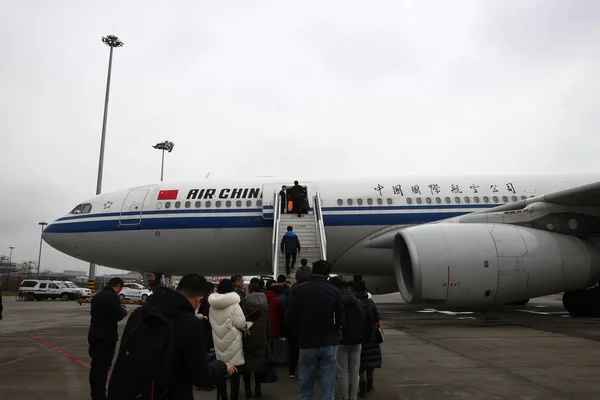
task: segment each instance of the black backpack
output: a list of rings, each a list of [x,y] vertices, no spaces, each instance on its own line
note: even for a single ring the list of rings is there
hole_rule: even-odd
[[[344,320],[342,326],[342,337],[341,339],[344,344],[353,345],[361,344],[363,340],[365,329],[365,307],[363,303],[353,295],[345,296],[345,299],[352,300],[343,302],[344,312]]]
[[[143,319],[123,341],[111,378],[108,395],[108,399],[123,399],[156,400],[167,399],[167,394],[171,373],[172,358],[174,347],[174,321],[160,314],[150,312]]]

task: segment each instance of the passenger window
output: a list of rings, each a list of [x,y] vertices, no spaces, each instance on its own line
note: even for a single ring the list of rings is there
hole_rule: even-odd
[[[191,207],[191,203],[190,201],[186,201],[185,204],[185,208],[189,208]]]
[[[51,289],[58,289],[58,286],[56,284],[52,283],[51,283],[47,286]]]
[[[182,202],[178,201],[176,202],[175,203],[175,208],[179,209],[181,205],[181,203]]]
[[[502,199],[503,202],[508,202],[508,197],[507,196],[503,196]]]
[[[22,287],[32,287],[36,286],[36,283],[33,281],[25,281],[22,283]]]
[[[363,200],[361,199],[357,199],[357,204],[359,205],[363,205]]]
[[[367,198],[367,203],[368,205],[372,205],[373,203],[373,201],[370,197],[368,200]]]
[[[242,201],[238,200],[236,202],[236,207],[241,207],[242,205]]]
[[[207,208],[211,208],[211,203],[212,205],[211,201],[206,201],[205,203],[205,207]]]
[[[222,207],[221,206],[221,201],[216,201],[215,203],[215,207],[218,208]]]
[[[480,201],[479,197],[477,196],[474,197],[474,202],[477,203],[481,202]]]
[[[407,198],[406,201],[407,204],[412,204],[412,198]]]
[[[387,204],[390,205],[394,202],[393,201],[391,198],[387,198]]]
[[[426,203],[429,204],[433,203],[432,202],[431,198],[427,197],[426,199]]]
[[[156,205],[156,209],[161,209],[162,207],[162,203],[160,202],[159,201]]]
[[[343,201],[342,199],[338,199],[337,202],[338,206],[342,206],[343,205]]]
[[[353,205],[353,200],[351,199],[347,199],[347,203],[349,206]]]
[[[90,204],[84,204],[82,210],[82,214],[89,213],[90,213],[91,209],[92,209],[92,205]]]
[[[497,196],[493,196],[493,201],[494,203],[498,203],[499,202],[499,198]]]
[[[485,196],[484,195],[483,200],[485,203],[489,203],[489,197]]]
[[[466,203],[470,203],[470,198],[468,197],[464,197],[465,204]]]
[[[422,200],[419,196],[419,198],[416,198],[416,203],[418,204],[422,204]]]
[[[454,199],[456,204],[460,203],[460,198],[459,197],[455,197]]]
[[[41,289],[45,289],[47,287],[47,283],[40,283],[40,284],[39,288]]]
[[[381,198],[377,198],[377,203],[378,205],[382,205],[383,204],[383,200]]]
[[[166,202],[165,204],[165,208],[168,209],[171,207],[171,202]]]
[[[440,197],[436,197],[435,199],[437,204],[441,204],[442,201]]]
[[[257,207],[262,207],[262,200],[257,200]]]
[[[202,207],[201,206],[201,202],[200,201],[196,201],[195,203],[195,207],[198,208]]]
[[[511,198],[513,202],[516,202],[518,200],[516,196],[512,196],[512,198]]]
[[[230,208],[232,205],[232,203],[229,199],[225,204],[227,208]]]
[[[521,196],[521,200],[525,200],[526,198],[526,196]]]
[[[449,197],[445,197],[445,201],[448,205],[449,204],[451,203],[451,199]]]
[[[247,200],[246,203],[246,207],[250,207],[252,206],[252,202],[251,200]]]

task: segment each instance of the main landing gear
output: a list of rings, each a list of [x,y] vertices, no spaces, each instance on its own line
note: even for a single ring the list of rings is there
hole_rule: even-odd
[[[600,286],[594,286],[589,288],[564,293],[562,301],[564,307],[572,317],[600,317]]]

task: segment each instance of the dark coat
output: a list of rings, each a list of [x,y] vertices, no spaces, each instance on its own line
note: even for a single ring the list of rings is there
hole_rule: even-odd
[[[267,358],[266,347],[267,342],[270,338],[269,313],[269,308],[267,302],[267,298],[263,292],[254,292],[247,295],[241,304],[242,310],[248,322],[254,322],[249,331],[244,333],[243,342],[243,348],[245,361],[244,368],[244,373],[257,372],[264,372]]]
[[[0,288],[0,319],[2,319],[3,309],[2,295],[2,291]]]
[[[299,185],[295,185],[290,188],[288,193],[289,197],[293,199],[294,201],[301,200],[303,195],[303,187]]]
[[[88,334],[88,339],[97,340],[112,341],[116,342],[118,339],[118,322],[122,320],[126,315],[126,311],[122,308],[117,294],[111,286],[105,286],[103,290],[97,293],[92,297],[90,310],[91,318],[90,326]]]
[[[297,332],[300,349],[317,348],[338,345],[341,325],[343,320],[340,291],[328,282],[323,276],[313,275],[303,283],[295,285],[289,298],[285,314],[285,320],[288,328]]]
[[[284,252],[290,254],[295,254],[301,251],[301,247],[299,239],[297,235],[293,231],[289,231],[284,234],[281,243],[280,248],[281,252]]]
[[[205,331],[205,324],[195,316],[195,311],[190,302],[181,294],[165,287],[158,287],[147,300],[144,305],[133,312],[128,321],[122,337],[126,338],[131,332],[143,319],[146,314],[152,311],[174,320],[174,349],[171,368],[171,375],[168,394],[170,399],[194,400],[193,386],[202,387],[206,386],[208,382],[216,378],[221,378],[227,376],[227,366],[221,361],[214,361],[208,364],[207,357],[206,338],[210,333]],[[124,392],[122,388],[127,386],[128,382],[122,380],[120,373],[124,348],[122,341],[113,370],[108,391],[108,399],[113,400],[120,400],[119,394]]]
[[[382,356],[380,344],[377,342],[375,333],[368,339],[363,340],[361,353],[360,370],[361,371],[369,369],[382,368]],[[365,292],[356,292],[355,294],[357,298],[365,303],[373,313],[373,318],[374,322],[373,331],[376,329],[375,324],[379,322],[380,318],[377,307],[372,299],[368,299],[368,294]]]

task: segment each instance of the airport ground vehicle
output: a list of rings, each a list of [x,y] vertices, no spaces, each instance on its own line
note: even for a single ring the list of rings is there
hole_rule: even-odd
[[[137,283],[132,283],[126,282],[124,285],[119,297],[122,300],[142,300],[144,303],[152,293],[152,291],[146,288],[142,285]]]
[[[80,291],[65,284],[59,281],[46,280],[26,279],[21,282],[17,296],[17,300],[21,299],[25,299],[29,301],[48,299],[57,299],[59,298],[64,301],[73,300],[77,299],[80,295]]]
[[[76,290],[80,293],[79,298],[87,298],[92,296],[92,293],[90,289],[86,288],[79,287],[78,285],[71,281],[64,281],[60,282],[71,288]]]

